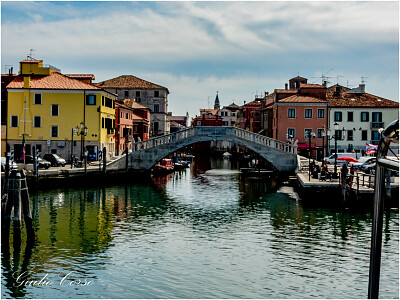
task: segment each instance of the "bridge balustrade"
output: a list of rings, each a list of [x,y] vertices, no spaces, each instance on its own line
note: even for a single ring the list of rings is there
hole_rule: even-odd
[[[147,149],[155,147],[166,144],[174,143],[188,138],[195,135],[200,134],[210,134],[213,129],[216,135],[217,133],[227,135],[231,134],[241,139],[258,144],[269,147],[286,152],[290,153],[297,154],[297,145],[289,144],[264,136],[239,128],[231,127],[212,127],[214,128],[206,127],[192,127],[184,130],[159,137],[154,137],[145,141],[137,142],[132,145],[132,150],[133,152]]]

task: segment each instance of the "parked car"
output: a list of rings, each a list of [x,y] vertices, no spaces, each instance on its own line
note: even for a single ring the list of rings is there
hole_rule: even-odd
[[[5,171],[6,163],[6,157],[1,157],[1,172],[4,172]],[[10,161],[9,163],[10,169],[11,170],[15,169],[16,171],[18,168],[18,166],[15,161],[14,163],[13,161],[12,165]]]
[[[43,159],[44,158],[39,157],[38,160],[39,164],[39,168],[43,168],[48,169],[51,165],[52,164],[48,161]],[[25,163],[28,164],[33,164],[33,156],[29,155],[26,155],[25,158]],[[23,161],[19,160],[18,163],[23,163]]]
[[[376,162],[374,162],[369,164],[363,165],[361,166],[360,170],[367,174],[375,174]]]
[[[63,168],[66,164],[66,160],[63,158],[62,158],[56,154],[45,154],[42,158],[50,162],[52,166],[60,166],[60,164]]]
[[[376,157],[366,156],[364,156],[358,159],[359,162],[357,163],[353,163],[356,169],[359,170],[360,170],[362,165],[367,165],[373,163],[376,159]]]
[[[337,156],[336,160],[341,157],[347,156],[357,159],[356,153],[337,153]],[[335,160],[336,153],[333,154],[328,157],[326,157],[325,156],[324,161],[326,161],[330,164],[332,164],[336,161]]]

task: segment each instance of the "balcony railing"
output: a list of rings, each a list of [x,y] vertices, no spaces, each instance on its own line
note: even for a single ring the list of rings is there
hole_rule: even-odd
[[[110,136],[115,134],[115,129],[113,128],[107,128],[107,135],[109,135]]]
[[[371,122],[371,129],[375,129],[384,128],[384,122]]]

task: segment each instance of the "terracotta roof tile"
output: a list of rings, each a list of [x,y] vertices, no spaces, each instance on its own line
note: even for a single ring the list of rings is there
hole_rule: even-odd
[[[300,83],[300,88],[325,88],[324,86],[317,84],[310,84]]]
[[[43,62],[43,60],[39,60],[27,59],[28,60],[24,60],[19,63],[36,63],[34,64],[39,63]]]
[[[275,89],[274,93],[268,94],[271,95],[272,95],[276,93],[296,93],[299,91],[295,90],[291,90],[279,89]]]
[[[103,90],[96,86],[89,84],[83,82],[75,79],[70,78],[57,72],[54,72],[47,76],[31,76],[30,84],[30,88],[35,89],[41,89],[64,90]],[[24,79],[22,76],[18,76],[11,82],[7,86],[8,89],[19,89],[24,87]]]
[[[169,94],[168,89],[164,87],[131,75],[121,75],[121,76],[108,80],[100,82],[94,84],[96,85],[103,88],[126,88],[147,89],[166,89]]]
[[[76,79],[80,78],[81,79],[90,79],[95,80],[95,76],[92,74],[63,74],[66,76],[70,78]]]
[[[254,100],[250,102],[243,105],[242,107],[249,106],[260,106],[263,104],[259,101]]]
[[[146,109],[150,110],[150,109],[136,102],[135,99],[124,99],[123,101],[125,106],[132,108],[141,109]]]
[[[327,93],[327,100],[329,103],[330,107],[369,107],[392,108],[398,108],[400,103],[380,97],[367,93],[351,94],[345,92],[351,89],[339,85],[335,85],[328,88]],[[340,93],[336,93],[336,86],[340,87]]]
[[[292,95],[292,96],[287,97],[278,101],[278,103],[289,103],[287,102],[296,103],[327,103],[327,101],[315,97],[307,96]]]

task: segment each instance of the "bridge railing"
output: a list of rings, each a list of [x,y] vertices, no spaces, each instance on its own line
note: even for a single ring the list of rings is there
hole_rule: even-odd
[[[214,135],[217,137],[220,135],[230,135],[258,144],[289,153],[297,154],[297,145],[289,144],[255,133],[242,129],[234,127],[209,127],[205,126],[203,127],[192,127],[177,132],[162,136],[152,138],[145,141],[137,142],[132,145],[132,150],[133,152],[155,147],[160,145],[167,144],[188,138],[188,137],[198,135]]]
[[[182,140],[194,135],[194,128],[192,127],[193,128],[188,128],[180,131],[157,137],[154,137],[149,139],[145,141],[137,142],[132,145],[132,150],[133,152],[155,147],[164,144],[166,144],[177,141]]]
[[[238,137],[249,141],[276,149],[290,153],[297,154],[297,145],[295,144],[290,144],[279,141],[259,134],[255,133],[239,128],[232,128],[234,132],[233,134]]]

